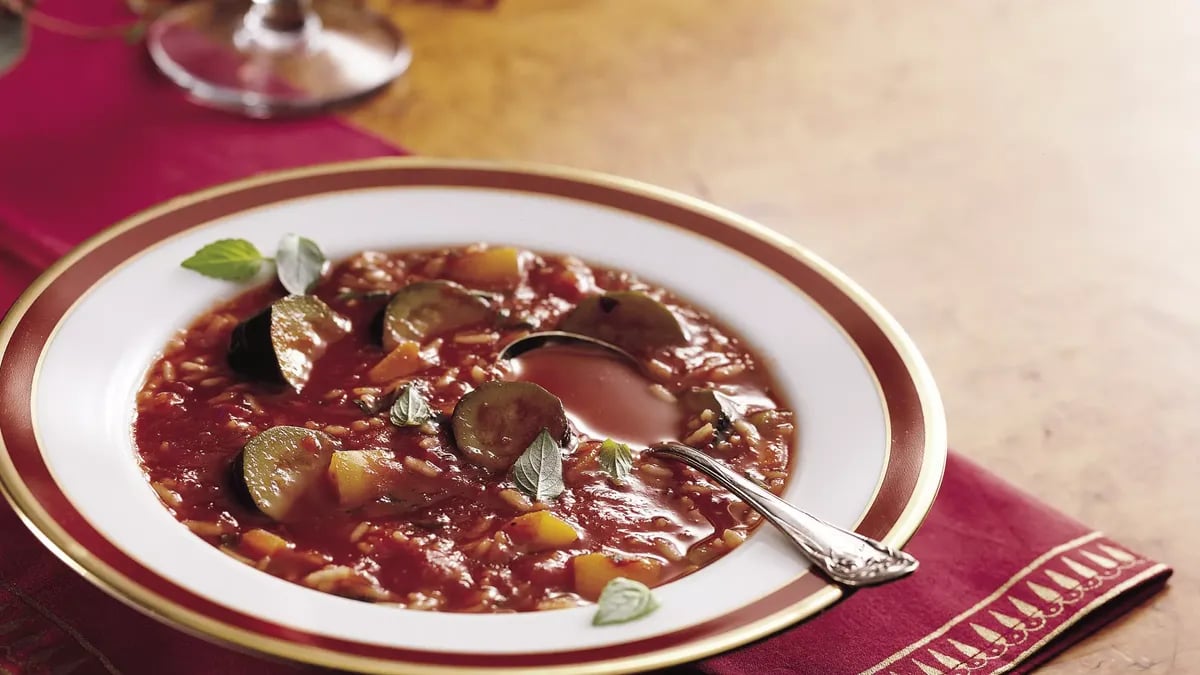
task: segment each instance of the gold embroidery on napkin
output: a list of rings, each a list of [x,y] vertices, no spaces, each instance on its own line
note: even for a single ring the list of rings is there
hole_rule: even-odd
[[[1050,605],[1041,609],[1011,595],[1005,597],[1025,618],[1019,619],[994,609],[986,611],[1006,632],[1001,633],[979,623],[969,621],[968,626],[984,641],[984,648],[980,649],[946,637],[946,643],[967,657],[967,661],[959,661],[932,648],[926,648],[925,652],[947,670],[928,665],[913,655],[908,665],[917,667],[921,675],[974,674],[1000,675],[1014,668],[1047,643],[1073,626],[1096,609],[1117,596],[1167,569],[1165,565],[1155,564],[1120,583],[1076,610],[1070,618],[1006,661],[1001,661],[1013,647],[1023,645],[1048,625],[1046,619],[1061,616],[1069,605],[1074,605],[1110,581],[1118,579],[1127,571],[1148,561],[1119,550],[1120,555],[1112,555],[1113,548],[1100,544],[1099,548],[1111,558],[1081,549],[1073,552],[1089,559],[1103,571],[1098,572],[1079,563],[1066,555],[1059,556],[1056,562],[1082,577],[1083,581],[1049,568],[1041,570],[1051,582],[1063,589],[1061,593],[1032,581],[1026,581],[1025,586]],[[904,656],[897,652],[890,665],[901,666],[901,672],[915,672],[900,663]],[[889,675],[902,675],[897,670],[889,669]],[[927,638],[923,643],[909,646],[917,648],[930,642]]]
[[[1073,626],[1081,619],[1117,596],[1142,583],[1148,579],[1166,570],[1167,566],[1163,564],[1157,564],[1118,585],[1086,606],[1071,620],[1059,626],[1008,663],[993,671],[994,675],[1000,675],[1011,670],[1049,642]]]
[[[939,628],[918,641],[893,654],[870,669],[863,671],[862,675],[874,675],[925,645],[940,637],[967,618],[998,599],[1013,586],[1020,582],[1021,578],[1028,574],[1054,556],[1103,536],[1101,532],[1092,532],[1058,546],[1041,555],[1019,571],[990,595],[951,619]]]
[[[900,650],[861,675],[871,675],[887,668],[889,675],[907,674],[940,675],[946,673],[1002,673],[1018,664],[1054,636],[1058,635],[1105,602],[1166,568],[1156,565],[1119,584],[1081,607],[1074,607],[1111,582],[1118,580],[1133,568],[1150,562],[1107,544],[1094,541],[1102,534],[1094,532],[1049,550],[1011,577],[993,593],[928,635]],[[1072,608],[1075,614],[1016,656],[1009,655],[1013,648],[1025,645],[1050,624],[1049,620],[1062,615]],[[942,643],[934,642],[965,622],[979,640],[971,645],[947,636]],[[1040,608],[1014,594],[1022,588],[1028,591],[1027,599],[1039,599],[1046,605]],[[967,660],[947,656],[948,651],[960,654]],[[1001,663],[1006,654],[1011,660]],[[997,603],[1002,598],[1009,604]]]

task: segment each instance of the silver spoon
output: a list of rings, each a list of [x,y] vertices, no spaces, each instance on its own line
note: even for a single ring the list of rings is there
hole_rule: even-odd
[[[679,460],[697,469],[740,498],[791,539],[809,560],[834,581],[852,587],[880,584],[906,576],[917,569],[918,561],[910,555],[872,539],[830,524],[794,506],[702,452],[681,443],[671,441],[655,444],[649,451]],[[625,350],[603,340],[564,331],[543,331],[529,334],[514,341],[501,350],[497,359],[514,358],[528,351],[552,344],[578,344],[601,349],[622,357],[642,371],[642,363]]]
[[[856,587],[880,584],[906,576],[917,569],[918,561],[910,555],[875,540],[830,524],[794,506],[699,450],[677,442],[670,441],[652,445],[649,451],[682,461],[705,474],[749,505],[792,540],[812,563],[833,580],[847,586]]]
[[[643,369],[640,361],[630,353],[611,343],[595,338],[575,333],[563,331],[541,331],[528,334],[511,342],[502,349],[496,357],[500,360],[514,358],[534,349],[553,344],[578,344],[607,351],[623,358],[640,370]]]

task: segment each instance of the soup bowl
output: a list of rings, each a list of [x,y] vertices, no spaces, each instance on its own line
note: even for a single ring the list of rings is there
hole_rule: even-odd
[[[714,564],[655,589],[660,608],[642,620],[614,626],[592,626],[593,606],[506,615],[426,612],[353,601],[282,581],[233,560],[190,533],[161,506],[138,463],[131,435],[136,395],[163,344],[194,317],[237,291],[228,284],[181,269],[180,262],[213,239],[245,238],[267,251],[287,232],[313,238],[335,260],[359,251],[411,249],[485,241],[572,255],[606,267],[628,270],[706,310],[749,342],[794,410],[798,435],[784,497],[819,517],[900,548],[914,535],[936,496],[946,456],[944,412],[932,377],[916,348],[893,318],[854,282],[800,246],[737,215],[689,197],[620,178],[551,167],[413,159],[380,159],[276,173],[200,192],[145,211],[84,242],[37,279],[0,323],[0,476],[7,499],[46,545],[81,574],[121,600],[159,619],[225,644],[315,664],[373,672],[555,671],[572,673],[633,671],[697,659],[767,636],[834,604],[844,591],[815,573],[785,538],[765,526]]]

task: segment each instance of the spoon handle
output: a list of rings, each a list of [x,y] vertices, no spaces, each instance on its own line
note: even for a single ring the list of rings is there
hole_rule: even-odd
[[[908,575],[918,567],[918,561],[910,555],[877,541],[832,525],[794,506],[702,452],[677,442],[663,442],[650,447],[650,451],[677,459],[701,471],[752,507],[789,537],[814,565],[835,581],[853,587],[881,584]]]

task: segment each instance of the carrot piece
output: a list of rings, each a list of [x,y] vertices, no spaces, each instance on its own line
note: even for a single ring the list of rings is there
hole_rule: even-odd
[[[375,384],[383,384],[412,374],[421,370],[429,365],[420,352],[420,346],[416,341],[408,340],[401,340],[398,345],[379,362],[368,371],[367,376],[370,381]]]

